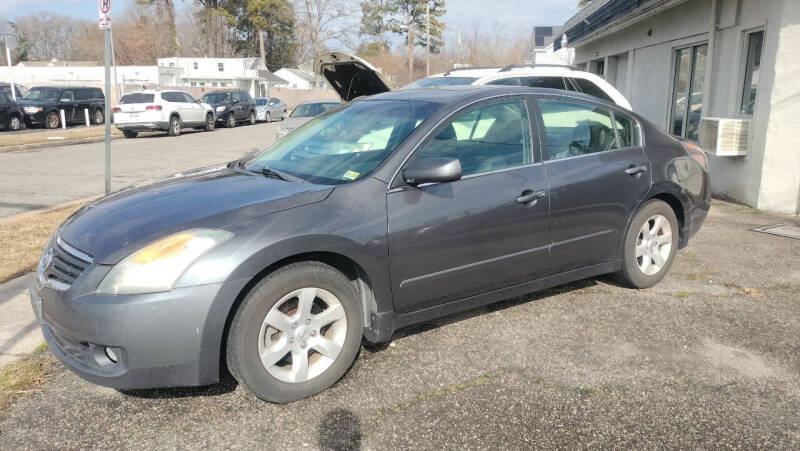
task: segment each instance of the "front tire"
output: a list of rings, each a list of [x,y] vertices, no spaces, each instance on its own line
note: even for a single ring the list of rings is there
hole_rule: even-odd
[[[123,130],[122,132],[125,138],[135,138],[138,136],[138,132],[137,131],[127,130]]]
[[[20,130],[22,126],[22,122],[20,118],[20,117],[15,114],[9,118],[7,126],[7,130],[12,131],[18,131]]]
[[[56,129],[60,127],[61,123],[59,113],[55,111],[51,111],[46,115],[45,122],[45,127],[49,129]]]
[[[181,133],[181,119],[177,116],[173,116],[170,118],[170,122],[168,130],[168,136],[179,136]]]
[[[301,262],[288,265],[267,276],[251,289],[236,312],[227,339],[226,357],[228,368],[233,376],[258,398],[271,402],[282,403],[294,401],[319,393],[334,384],[347,372],[360,350],[363,322],[359,295],[352,282],[340,272],[328,265],[318,262]]]
[[[204,129],[206,131],[213,131],[215,128],[215,119],[213,114],[209,113],[206,117]]]
[[[257,121],[255,111],[251,111],[249,115],[249,125],[255,125]]]
[[[230,112],[228,116],[226,122],[226,128],[232,128],[236,127],[236,120],[233,112]]]
[[[271,116],[270,112],[267,112],[265,117],[265,121],[266,123],[270,123],[271,121]]]
[[[654,199],[643,204],[635,215],[626,236],[623,248],[622,267],[615,275],[618,280],[633,288],[646,288],[654,286],[662,280],[669,270],[677,252],[679,233],[679,226],[675,213],[667,203]]]

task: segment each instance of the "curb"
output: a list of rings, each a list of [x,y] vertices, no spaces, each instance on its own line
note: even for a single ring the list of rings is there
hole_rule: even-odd
[[[7,153],[42,149],[47,148],[81,144],[100,142],[104,141],[105,137],[101,136],[102,137],[82,138],[67,140],[56,140],[39,143],[35,143],[1,147],[0,148],[0,153]],[[122,135],[112,135],[111,140],[122,138]]]
[[[0,225],[11,223],[31,217],[47,213],[58,210],[91,202],[105,196],[103,193],[94,195],[54,205],[44,208],[25,212],[10,216],[0,217]]]

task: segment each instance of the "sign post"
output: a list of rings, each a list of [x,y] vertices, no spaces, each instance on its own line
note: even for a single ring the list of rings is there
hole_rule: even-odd
[[[110,141],[111,111],[110,104],[111,100],[110,96],[111,92],[110,85],[110,37],[111,17],[110,13],[111,5],[111,0],[99,0],[99,13],[98,24],[100,29],[104,30],[105,40],[104,58],[105,74],[105,94],[104,111],[105,133],[105,194],[108,195],[111,191],[111,181],[110,177],[111,171],[111,148]]]

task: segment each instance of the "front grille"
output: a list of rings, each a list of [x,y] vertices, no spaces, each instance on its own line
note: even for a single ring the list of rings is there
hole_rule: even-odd
[[[50,246],[45,251],[42,262],[41,274],[44,279],[57,282],[64,285],[71,286],[74,282],[81,274],[92,262],[91,256],[88,255],[63,242],[59,237],[51,242]]]

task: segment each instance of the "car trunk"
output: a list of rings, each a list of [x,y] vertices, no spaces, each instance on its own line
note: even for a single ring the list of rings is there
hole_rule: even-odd
[[[314,70],[325,78],[333,89],[339,94],[343,101],[347,102],[359,97],[373,95],[391,91],[390,85],[378,71],[375,67],[359,57],[341,52],[327,52],[316,56]]]

